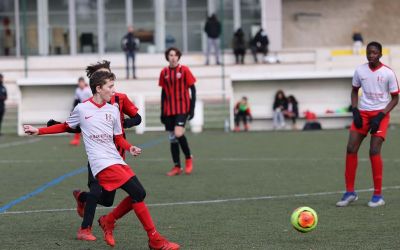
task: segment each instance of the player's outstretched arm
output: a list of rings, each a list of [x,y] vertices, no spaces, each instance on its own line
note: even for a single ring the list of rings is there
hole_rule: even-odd
[[[118,134],[120,135],[115,135],[115,144],[120,147],[130,152],[131,155],[136,156],[140,155],[142,150],[138,147],[132,145],[121,135],[123,134]]]
[[[70,133],[81,133],[80,125],[79,127],[78,125],[75,129],[68,127],[68,128],[67,132]],[[47,123],[47,127],[54,126],[52,125],[62,124],[61,122],[57,121],[53,120],[55,119],[50,119]]]
[[[39,133],[39,129],[30,125],[23,125],[24,131],[26,134],[31,135],[38,135]]]
[[[140,155],[142,150],[141,149],[141,148],[135,146],[131,146],[131,148],[129,150],[130,154],[134,156],[136,156]]]

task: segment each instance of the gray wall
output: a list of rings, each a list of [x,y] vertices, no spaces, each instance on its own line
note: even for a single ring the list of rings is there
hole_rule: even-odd
[[[283,32],[283,47],[288,48],[305,47],[310,48],[315,47],[352,45],[351,37],[354,29],[358,29],[364,35],[364,42],[375,40],[379,41],[384,44],[396,44],[400,39],[400,21],[398,18],[400,11],[400,0],[282,0]]]

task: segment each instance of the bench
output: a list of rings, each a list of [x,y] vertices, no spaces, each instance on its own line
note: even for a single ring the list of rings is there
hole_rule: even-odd
[[[352,119],[352,113],[316,113],[317,118],[316,121],[320,122],[323,129],[339,129],[348,127],[351,123]],[[258,130],[273,129],[273,117],[272,110],[270,114],[253,113],[253,121],[250,127],[250,130]],[[306,119],[303,112],[300,112],[299,116],[296,121],[297,127],[298,129],[302,129],[306,123]],[[285,118],[286,124],[285,129],[291,129],[292,120]]]

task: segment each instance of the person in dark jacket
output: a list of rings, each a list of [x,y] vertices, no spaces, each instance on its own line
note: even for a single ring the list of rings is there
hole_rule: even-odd
[[[292,129],[295,130],[297,129],[296,121],[299,115],[298,107],[298,103],[296,99],[293,95],[289,95],[287,99],[287,108],[288,109],[284,110],[284,114],[285,118],[288,118],[292,120]]]
[[[209,57],[211,49],[211,47],[213,47],[215,54],[216,60],[216,64],[220,64],[219,55],[219,50],[220,42],[219,38],[221,33],[221,25],[217,18],[215,14],[213,14],[207,19],[204,30],[206,32],[207,36],[207,40],[206,59],[206,65],[210,64],[209,63]]]
[[[246,45],[245,36],[243,31],[242,28],[239,28],[234,34],[232,42],[233,50],[235,56],[235,60],[236,64],[240,64],[238,63],[244,64],[244,58],[246,51]]]
[[[266,57],[268,53],[268,49],[269,41],[268,37],[265,31],[261,28],[260,29],[251,41],[250,44],[251,51],[253,55],[255,64],[256,63],[258,63],[257,54],[258,53],[262,53],[264,57]]]
[[[3,76],[4,75],[0,74],[0,136],[2,135],[1,132],[1,127],[3,118],[5,111],[5,102],[7,99],[7,91],[3,84]]]
[[[129,59],[133,60],[132,61],[132,75],[133,79],[136,79],[135,62],[135,53],[139,46],[139,39],[136,38],[134,34],[134,29],[132,26],[128,27],[128,33],[122,38],[121,43],[121,47],[124,52],[125,52],[126,56],[126,74],[127,72],[126,78],[129,79]]]

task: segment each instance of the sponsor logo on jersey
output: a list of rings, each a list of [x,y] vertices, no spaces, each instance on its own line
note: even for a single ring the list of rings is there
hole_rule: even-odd
[[[110,113],[106,113],[105,116],[106,121],[108,122],[112,121],[112,115]]]

